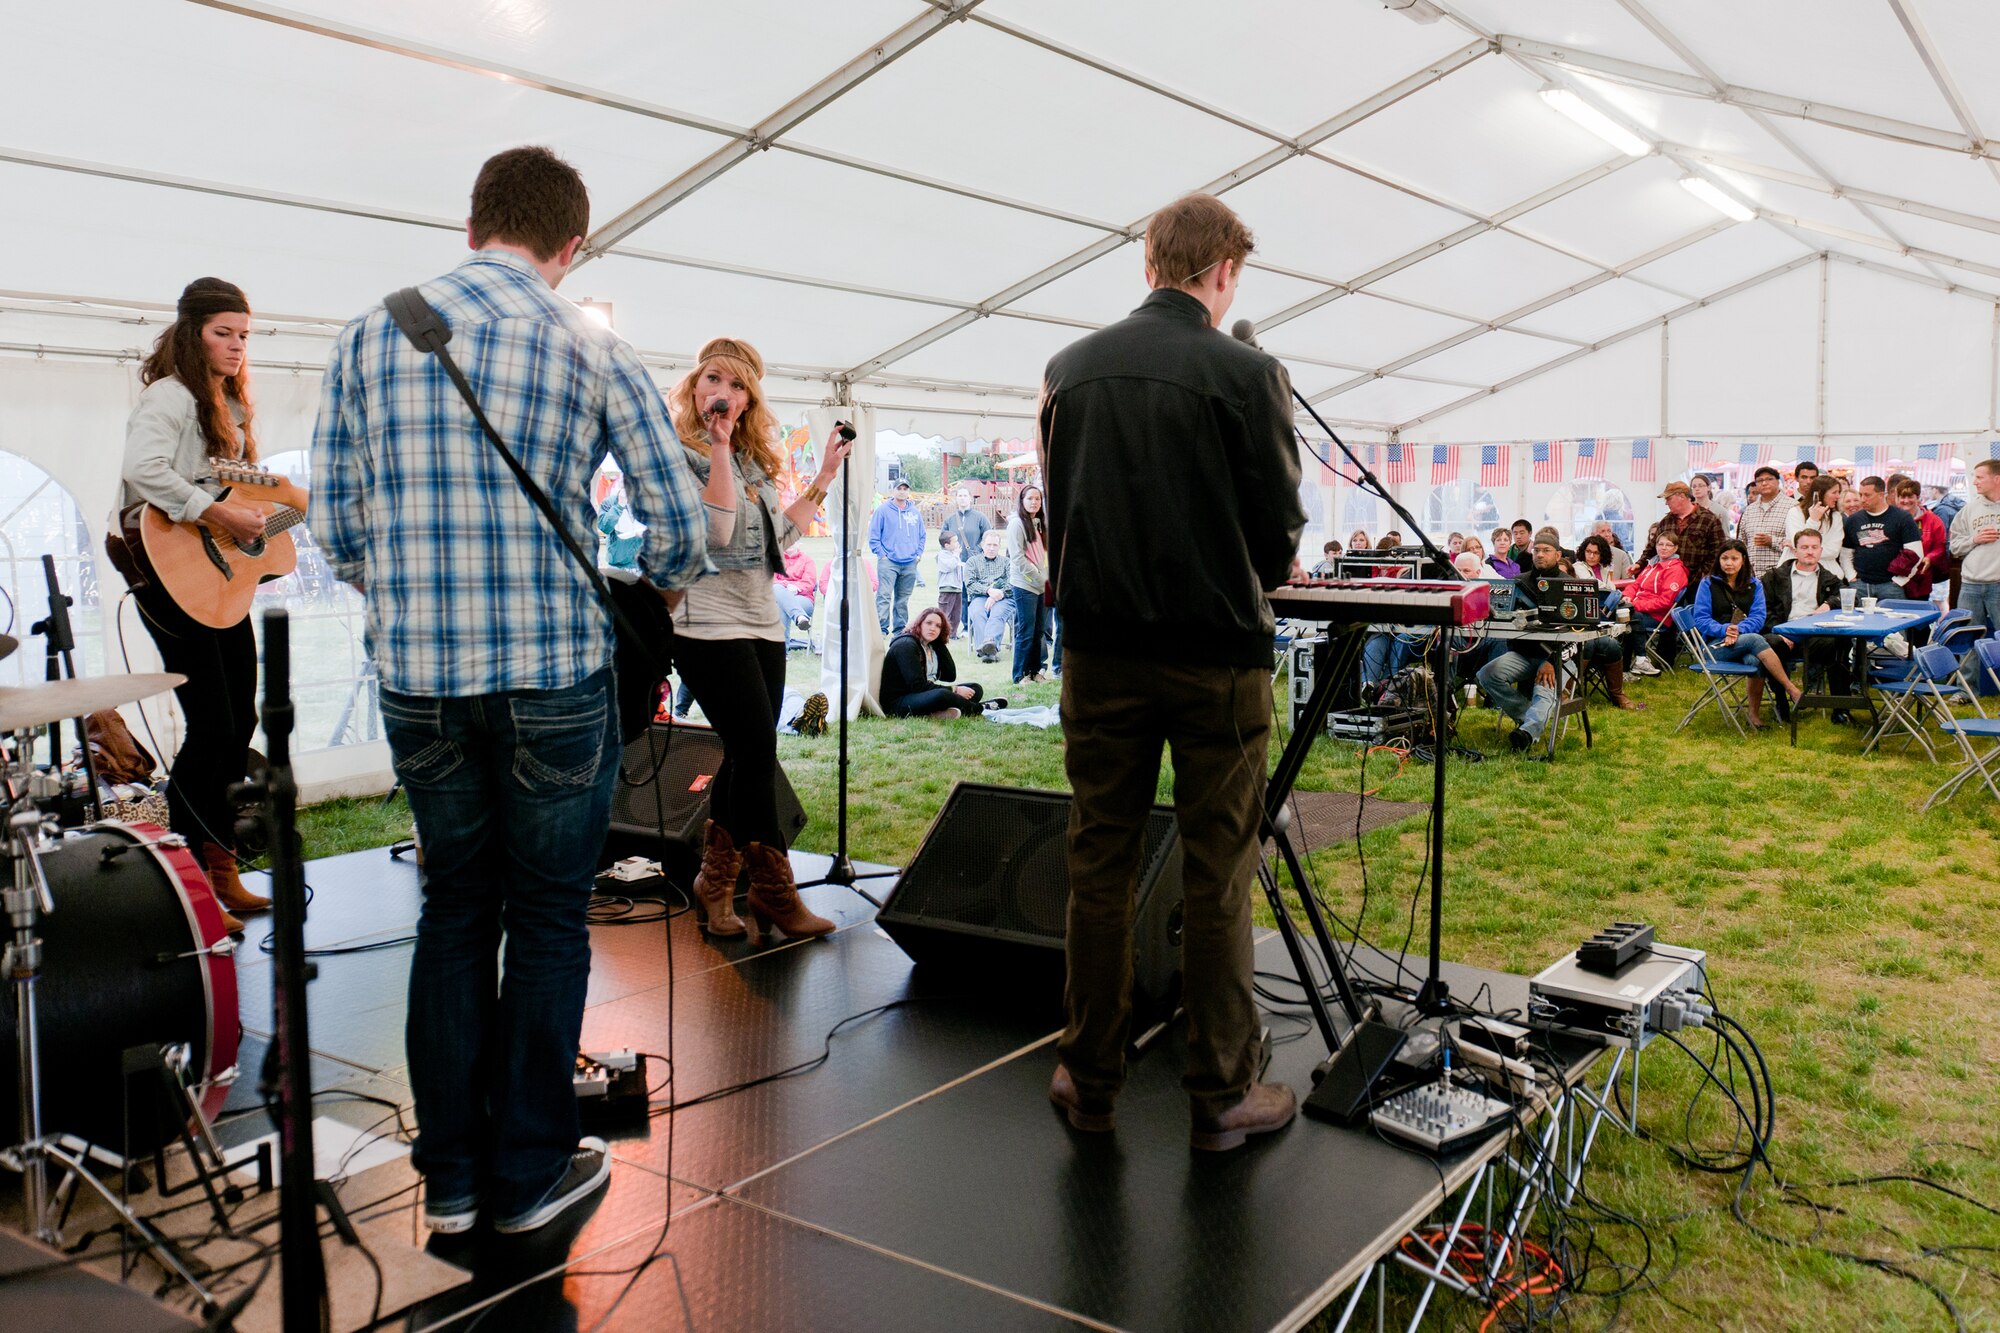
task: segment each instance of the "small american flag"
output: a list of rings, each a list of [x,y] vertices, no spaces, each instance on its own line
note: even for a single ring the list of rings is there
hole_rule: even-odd
[[[1696,468],[1710,464],[1714,461],[1716,446],[1715,441],[1691,440],[1687,441],[1687,461],[1690,469]]]
[[[1431,449],[1431,483],[1436,486],[1457,481],[1459,472],[1458,450],[1453,445],[1433,445]]]
[[[1656,480],[1656,467],[1650,439],[1635,439],[1631,447],[1630,462],[1630,479],[1635,482],[1652,482]]]
[[[2000,459],[2000,441],[1990,441],[1984,447],[1985,450],[1984,457],[1992,459]]]
[[[1577,442],[1575,476],[1579,479],[1604,477],[1605,456],[1608,451],[1608,441],[1601,438],[1585,438]]]
[[[1487,487],[1503,487],[1509,485],[1509,470],[1510,448],[1503,445],[1486,445],[1481,447],[1480,470],[1480,485]],[[2000,449],[2000,444],[1996,444],[1996,449]]]
[[[1806,445],[1798,446],[1795,450],[1794,466],[1800,463],[1812,463],[1817,466],[1825,463],[1828,446],[1822,445]]]
[[[1739,445],[1737,463],[1744,466],[1758,466],[1768,464],[1771,458],[1772,445],[1746,442]]]
[[[1855,465],[1858,470],[1872,469],[1876,466],[1877,446],[1858,446],[1855,450]]]
[[[1956,450],[1956,443],[1926,443],[1918,446],[1916,464],[1914,472],[1917,479],[1927,484],[1949,486],[1951,471],[1950,465]]]
[[[1562,443],[1544,441],[1534,443],[1531,450],[1532,460],[1532,479],[1539,483],[1559,483],[1562,479]]]
[[[1408,483],[1415,480],[1415,446],[1398,443],[1391,443],[1386,446],[1387,456],[1383,468],[1383,479],[1390,484]]]

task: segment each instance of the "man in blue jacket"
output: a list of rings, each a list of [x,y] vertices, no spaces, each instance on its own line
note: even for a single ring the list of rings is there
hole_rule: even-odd
[[[906,479],[897,481],[890,497],[877,507],[870,520],[868,547],[877,559],[878,583],[876,601],[880,627],[885,635],[891,633],[892,624],[899,629],[907,623],[908,602],[917,582],[917,564],[925,546],[925,529],[921,512],[910,498],[910,484]]]

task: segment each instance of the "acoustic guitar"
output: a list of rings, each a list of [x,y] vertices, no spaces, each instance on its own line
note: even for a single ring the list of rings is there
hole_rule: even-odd
[[[213,628],[229,628],[246,618],[259,584],[293,572],[298,558],[289,529],[305,521],[307,493],[283,476],[244,464],[213,460],[215,477],[227,486],[220,498],[250,505],[266,514],[265,535],[255,543],[240,546],[227,531],[198,521],[176,522],[150,503],[132,504],[118,514],[115,529],[106,536],[107,555],[132,588],[156,583],[194,621]]]

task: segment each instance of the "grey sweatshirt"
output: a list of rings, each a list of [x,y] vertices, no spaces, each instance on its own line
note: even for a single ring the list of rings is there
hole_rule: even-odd
[[[1984,544],[1976,544],[1974,539],[1982,527],[2000,527],[2000,502],[1987,500],[1975,494],[1958,513],[1949,530],[1949,551],[1959,560],[1962,579],[1976,582],[2000,582],[2000,540]]]

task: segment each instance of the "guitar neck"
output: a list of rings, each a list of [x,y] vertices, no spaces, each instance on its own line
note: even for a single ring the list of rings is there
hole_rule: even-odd
[[[303,512],[295,508],[281,505],[275,508],[267,519],[265,531],[267,536],[278,534],[302,523],[305,517]]]

